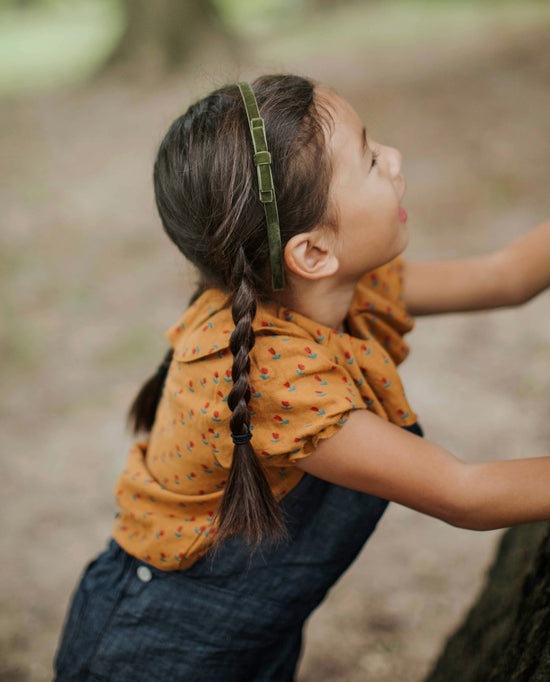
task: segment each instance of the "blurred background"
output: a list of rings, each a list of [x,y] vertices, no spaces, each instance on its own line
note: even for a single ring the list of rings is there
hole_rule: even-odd
[[[441,259],[488,253],[515,240],[550,216],[550,3],[545,1],[431,0],[262,0],[3,0],[0,4],[1,187],[2,225],[0,236],[1,327],[2,539],[0,597],[0,680],[51,680],[53,655],[71,591],[85,565],[107,543],[115,512],[113,487],[132,439],[125,430],[126,411],[142,382],[158,365],[168,344],[163,334],[184,312],[195,276],[163,233],[155,208],[151,180],[155,151],[170,123],[195,100],[222,84],[271,72],[294,72],[321,80],[351,102],[376,140],[400,148],[409,189],[404,203],[409,215],[408,259]],[[466,532],[393,503],[359,558],[308,624],[298,681],[418,682],[424,678],[447,635],[454,630],[479,590],[502,531]],[[421,318],[408,338],[413,353],[402,367],[403,382],[427,437],[468,461],[549,455],[550,319],[548,292],[519,308]]]

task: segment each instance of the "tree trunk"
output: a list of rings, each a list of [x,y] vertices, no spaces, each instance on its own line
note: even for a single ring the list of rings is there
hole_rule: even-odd
[[[166,74],[176,71],[189,62],[196,53],[211,49],[222,55],[240,56],[240,43],[234,34],[224,25],[212,0],[129,0],[123,0],[127,19],[126,28],[117,47],[101,70],[101,74],[113,71],[124,72],[128,77],[141,78]]]
[[[550,523],[543,522],[514,526],[503,535],[495,560],[488,573],[485,586],[460,627],[447,641],[434,667],[424,682],[537,682],[548,682],[550,678]]]

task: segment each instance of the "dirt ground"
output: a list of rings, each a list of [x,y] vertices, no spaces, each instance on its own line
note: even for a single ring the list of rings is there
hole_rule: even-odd
[[[350,100],[375,138],[402,150],[410,237],[406,259],[442,259],[485,253],[510,243],[550,216],[550,46],[547,21],[533,21],[501,30],[489,25],[454,39],[452,31],[429,40],[388,44],[384,50],[356,43],[336,50],[319,48],[283,61],[285,42],[273,42],[253,53],[255,69],[200,64],[197,71],[148,87],[107,81],[8,103],[2,107],[3,150],[0,165],[5,182],[0,192],[4,223],[0,240],[0,280],[2,284],[2,541],[0,597],[0,680],[49,681],[54,650],[69,596],[85,563],[105,546],[116,511],[111,491],[132,439],[124,430],[125,412],[140,384],[159,363],[167,343],[163,333],[183,312],[194,277],[163,233],[154,209],[151,178],[153,157],[164,131],[195,94],[205,93],[220,82],[271,71],[296,71],[322,80]],[[392,503],[363,552],[308,623],[299,682],[421,682],[447,635],[454,629],[479,590],[502,531],[476,532],[459,529]],[[428,438],[468,461],[549,455],[550,440],[550,297],[546,292],[523,306],[492,311],[419,318],[408,340],[413,350],[402,371],[404,386]]]

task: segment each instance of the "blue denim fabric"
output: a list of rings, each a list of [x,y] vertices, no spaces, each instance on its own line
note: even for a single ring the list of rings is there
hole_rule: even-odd
[[[184,571],[165,572],[148,565],[152,578],[146,583],[138,576],[138,567],[147,565],[128,554],[112,539],[107,549],[88,565],[74,594],[55,661],[57,681],[159,682],[188,679],[203,682],[292,682],[300,655],[303,623],[324,598],[328,590],[355,559],[388,505],[386,500],[338,486],[306,474],[300,482],[281,502],[291,539],[277,546],[261,545],[252,556],[243,540],[237,536],[226,541],[215,556],[206,555]],[[405,428],[423,437],[420,426],[416,424]]]

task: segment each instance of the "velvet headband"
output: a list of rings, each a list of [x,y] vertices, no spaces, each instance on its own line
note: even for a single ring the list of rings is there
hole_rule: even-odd
[[[279,220],[276,198],[271,169],[271,155],[268,150],[265,129],[264,119],[260,117],[258,106],[252,87],[246,82],[238,82],[238,86],[244,102],[250,127],[254,148],[254,160],[257,170],[259,189],[259,197],[264,206],[266,218],[273,290],[284,290],[284,277]]]

